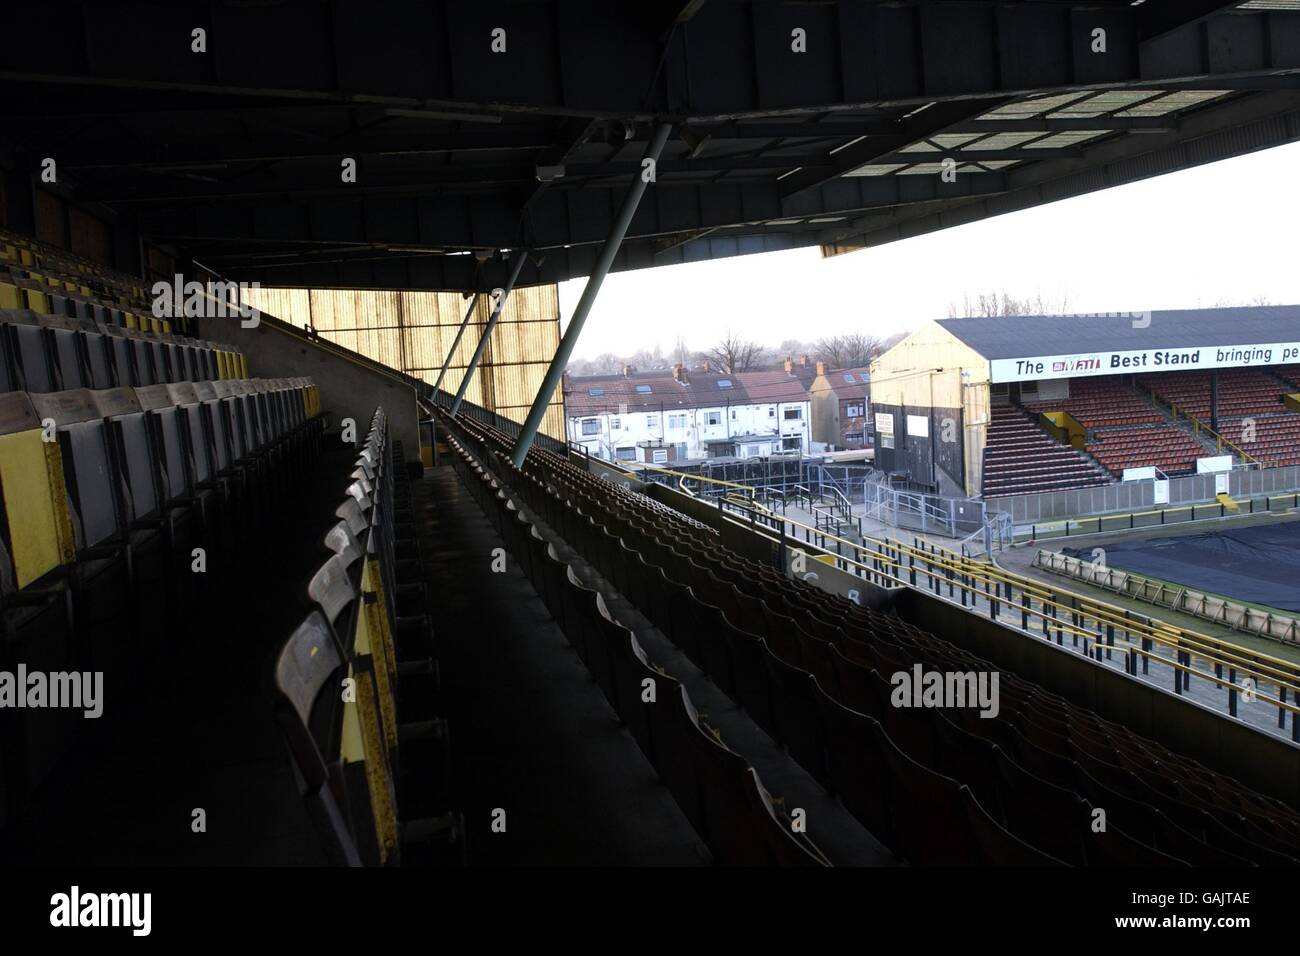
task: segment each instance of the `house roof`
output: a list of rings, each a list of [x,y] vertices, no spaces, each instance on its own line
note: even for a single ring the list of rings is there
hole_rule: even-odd
[[[823,391],[828,388],[834,392],[839,399],[865,398],[868,394],[870,376],[868,367],[854,367],[829,371],[816,379],[810,390],[814,392]]]
[[[807,385],[812,383],[805,370],[796,367],[797,375],[782,370],[728,374],[713,372],[687,371],[685,381],[677,381],[668,371],[640,372],[623,375],[574,376],[566,379],[565,402],[568,416],[608,413],[724,407],[728,405],[808,401]]]
[[[1284,343],[1300,340],[1300,305],[1157,311],[1100,315],[1049,315],[944,319],[936,323],[988,359],[1014,359],[1065,354]]]

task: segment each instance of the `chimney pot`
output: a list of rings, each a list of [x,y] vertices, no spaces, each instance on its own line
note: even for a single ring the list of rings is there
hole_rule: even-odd
[[[787,374],[792,373],[794,364],[792,357],[787,356],[784,360],[784,369]]]
[[[800,356],[799,362],[800,366],[806,367],[809,362],[809,356],[805,354]]]
[[[825,363],[822,361],[816,361],[816,372],[818,376],[824,376],[826,372],[825,367]]]

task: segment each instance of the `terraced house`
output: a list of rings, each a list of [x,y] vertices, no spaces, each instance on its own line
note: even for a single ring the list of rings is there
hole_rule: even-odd
[[[807,363],[786,362],[784,369],[730,374],[675,366],[670,372],[639,372],[627,367],[621,375],[566,377],[565,400],[568,438],[592,454],[610,460],[643,461],[662,464],[689,459],[763,456],[777,454],[805,454],[811,450],[811,403],[808,389],[815,372]]]

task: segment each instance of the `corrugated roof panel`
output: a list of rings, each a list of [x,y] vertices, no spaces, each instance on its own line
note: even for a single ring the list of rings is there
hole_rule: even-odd
[[[434,382],[470,303],[457,292],[261,289],[249,296],[250,303],[268,314],[299,327],[313,326],[321,337],[398,370]],[[559,342],[558,287],[551,285],[516,289],[508,299],[466,396],[468,401],[519,419],[525,417]],[[476,297],[472,316],[449,364],[442,388],[455,392],[491,315],[492,300],[486,295]],[[563,408],[550,410],[543,424],[544,433],[564,439]],[[562,403],[562,392],[557,388],[554,403]]]
[[[937,320],[939,324],[988,359],[1001,359],[1095,352],[1293,343],[1300,334],[1300,306],[1269,306],[1191,310],[1156,310],[1136,322],[1136,314],[988,317]]]

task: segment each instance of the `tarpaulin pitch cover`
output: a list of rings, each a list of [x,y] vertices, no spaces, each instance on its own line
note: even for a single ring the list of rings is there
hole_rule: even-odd
[[[1152,539],[1103,545],[1108,566],[1245,602],[1300,613],[1300,521],[1279,525],[1261,526],[1178,537]],[[1093,561],[1093,548],[1083,549],[1065,549],[1064,554]]]

